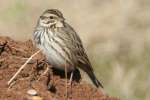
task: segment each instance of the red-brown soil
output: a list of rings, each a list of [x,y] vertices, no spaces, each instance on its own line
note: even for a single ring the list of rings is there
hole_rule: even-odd
[[[0,37],[0,100],[39,100],[41,99],[31,99],[27,93],[28,89],[34,88],[37,92],[39,94],[37,95],[43,99],[40,100],[66,100],[66,81],[65,77],[61,77],[61,75],[55,74],[60,72],[53,73],[53,77],[50,77],[50,83],[52,84],[52,88],[49,90],[47,89],[47,85],[48,73],[44,74],[46,75],[41,75],[49,65],[43,62],[45,58],[41,53],[34,57],[26,66],[12,83],[9,87],[7,83],[10,79],[25,62],[28,58],[38,50],[33,45],[31,40],[29,40],[25,42],[17,42],[13,40],[8,37]],[[72,84],[67,86],[67,100],[120,100],[116,98],[103,95],[102,94],[99,90],[85,83],[86,84],[80,84],[79,82],[73,81]],[[52,72],[52,69],[50,69],[50,72]]]

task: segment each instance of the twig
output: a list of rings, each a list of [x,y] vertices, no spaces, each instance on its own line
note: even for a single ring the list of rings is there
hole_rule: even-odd
[[[41,74],[43,75],[39,75],[41,76],[37,79],[39,80],[41,79],[39,78],[47,74],[48,70],[49,72],[49,67],[47,66],[46,70]]]
[[[10,58],[19,59],[28,60],[30,58],[26,58],[17,56],[13,56]],[[28,63],[28,64],[32,64],[36,62],[36,61],[31,59]]]
[[[68,96],[68,92],[67,85],[67,71],[66,60],[65,61],[65,71],[66,83],[66,100],[67,100]]]
[[[7,84],[10,85],[10,84],[16,77],[21,71],[28,63],[34,56],[38,54],[41,50],[38,50],[37,52],[30,56],[32,57],[28,58],[28,59],[20,68],[15,74],[8,82]]]

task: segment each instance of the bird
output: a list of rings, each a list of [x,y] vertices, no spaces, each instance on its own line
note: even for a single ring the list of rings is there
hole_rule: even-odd
[[[52,65],[53,67],[64,71],[66,67],[67,71],[67,73],[71,72],[72,74],[75,69],[80,69],[86,73],[89,77],[94,85],[98,88],[100,87],[103,88],[103,86],[99,80],[96,77],[94,73],[94,71],[87,55],[83,46],[83,44],[79,36],[76,32],[66,21],[66,20],[63,15],[62,12],[57,9],[47,9],[42,13],[37,22],[37,24],[34,30],[33,35],[33,40],[37,47],[42,50],[43,53],[46,57],[48,61],[48,63]]]

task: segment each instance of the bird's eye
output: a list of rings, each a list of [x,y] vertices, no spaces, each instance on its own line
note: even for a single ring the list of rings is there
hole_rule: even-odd
[[[54,17],[52,16],[48,17],[51,19],[54,19]]]

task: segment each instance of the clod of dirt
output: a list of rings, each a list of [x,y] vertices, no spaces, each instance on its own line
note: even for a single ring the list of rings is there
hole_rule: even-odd
[[[32,100],[44,100],[40,97],[38,96],[34,96],[33,95]]]
[[[51,66],[45,63],[45,56],[41,53],[32,59],[30,63],[28,63],[24,70],[17,76],[17,78],[11,88],[8,88],[7,83],[10,78],[15,74],[20,67],[20,66],[24,64],[27,59],[28,58],[37,51],[37,48],[33,45],[31,40],[29,40],[25,42],[17,42],[13,40],[8,37],[0,37],[0,100],[28,100],[27,97],[27,91],[32,88],[38,93],[38,96],[34,96],[33,95],[32,100],[66,100],[66,96],[68,100],[120,100],[118,99],[113,97],[102,95],[102,93],[97,89],[85,83],[86,84],[81,84],[80,85],[78,81],[73,81],[71,87],[69,84],[67,87],[67,97],[66,94],[66,83],[65,85],[66,79],[61,75],[63,74],[55,74],[55,73],[50,67],[50,72],[54,72],[53,75],[51,74],[46,73],[45,75],[42,75],[48,66],[49,67]],[[55,88],[55,92],[48,90],[48,87],[49,83]],[[49,76],[49,78],[50,82],[47,81]]]

